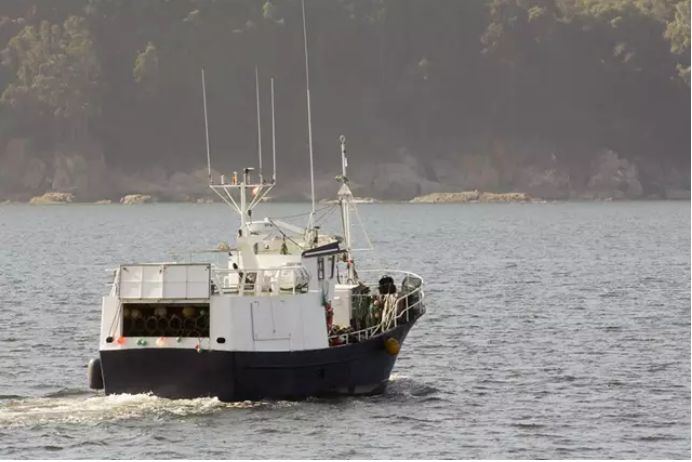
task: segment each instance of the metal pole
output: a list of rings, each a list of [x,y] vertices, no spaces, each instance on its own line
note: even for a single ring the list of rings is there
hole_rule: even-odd
[[[274,79],[272,76],[271,81],[271,103],[272,125],[272,147],[273,167],[273,171],[272,182],[275,183],[276,181],[276,140],[275,117],[274,89]]]
[[[206,146],[208,166],[208,176],[210,184],[213,183],[212,179],[210,157],[210,151],[209,130],[208,125],[207,102],[206,96],[205,73],[204,68],[202,68],[202,85],[203,93],[204,115],[205,124]]]
[[[348,181],[347,180],[347,159],[346,154],[345,143],[346,139],[344,135],[340,136],[341,147],[342,169],[342,174],[344,178],[344,182]]]
[[[306,24],[305,5],[304,0],[301,1],[302,7],[303,28],[304,42],[305,63],[306,71],[306,94],[307,104],[308,126],[310,165],[311,193],[311,201],[312,205],[310,219],[310,224],[312,227],[315,211],[315,198],[314,175],[313,150],[312,135],[311,110],[310,94],[309,71]]]
[[[259,174],[259,183],[262,184],[263,175],[262,162],[262,148],[261,125],[260,107],[259,84],[258,73],[258,69],[256,66],[255,70],[256,84],[256,93],[257,115],[257,120],[258,142],[258,152],[259,162],[258,166]]]

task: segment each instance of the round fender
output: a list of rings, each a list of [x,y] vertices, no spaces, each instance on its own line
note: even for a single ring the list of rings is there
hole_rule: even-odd
[[[391,355],[396,355],[399,353],[400,349],[400,345],[398,341],[396,339],[392,338],[388,338],[384,343],[384,347],[386,352]]]
[[[91,359],[88,364],[88,384],[90,389],[99,390],[104,389],[104,382],[102,373],[101,362],[100,357],[95,359]]]

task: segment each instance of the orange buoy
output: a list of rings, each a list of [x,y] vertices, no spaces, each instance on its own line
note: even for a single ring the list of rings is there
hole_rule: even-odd
[[[398,341],[396,339],[392,338],[388,338],[384,343],[385,350],[388,354],[393,355],[395,355],[399,353],[400,349],[400,345]]]

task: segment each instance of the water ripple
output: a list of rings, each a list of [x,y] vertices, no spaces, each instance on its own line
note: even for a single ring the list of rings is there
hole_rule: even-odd
[[[428,313],[406,339],[386,395],[368,398],[224,404],[215,399],[165,400],[145,395],[104,396],[86,389],[86,363],[97,351],[101,297],[108,281],[106,269],[124,261],[158,261],[170,250],[215,247],[237,224],[221,206],[167,205],[128,208],[119,206],[5,207],[0,212],[0,306],[6,311],[0,342],[0,455],[25,458],[298,458],[336,458],[629,459],[690,458],[690,203],[656,202],[600,204],[570,203],[549,207],[528,204],[422,205],[373,204],[359,208],[382,265],[415,270],[428,281]],[[275,217],[304,212],[305,206],[267,204],[262,207]]]

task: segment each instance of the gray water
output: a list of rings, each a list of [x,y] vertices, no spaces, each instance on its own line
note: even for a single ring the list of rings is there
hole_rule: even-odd
[[[358,208],[378,252],[358,256],[379,259],[383,265],[415,271],[427,280],[428,312],[413,329],[401,352],[387,394],[373,398],[225,404],[213,399],[171,401],[148,396],[105,396],[86,388],[86,363],[97,354],[101,296],[107,291],[108,269],[122,262],[162,261],[169,250],[214,247],[222,240],[231,241],[238,224],[222,205],[68,206],[0,206],[0,458],[588,458],[690,458],[690,202],[642,202],[626,203],[492,204],[440,205],[373,204]],[[304,212],[305,205],[267,205],[255,215],[281,216]]]

